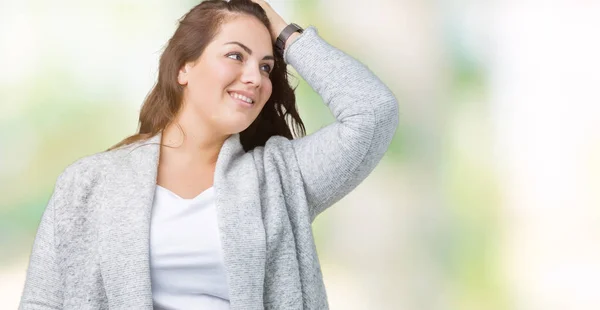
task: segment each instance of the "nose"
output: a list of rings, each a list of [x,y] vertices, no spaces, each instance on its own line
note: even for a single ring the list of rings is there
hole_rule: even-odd
[[[244,69],[242,73],[241,81],[245,84],[251,84],[258,88],[261,84],[262,77],[259,68],[250,62],[244,67]]]

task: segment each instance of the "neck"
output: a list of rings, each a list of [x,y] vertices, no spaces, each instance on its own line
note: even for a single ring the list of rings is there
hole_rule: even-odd
[[[228,136],[223,136],[211,131],[206,128],[201,128],[200,122],[192,122],[186,123],[185,121],[178,118],[164,129],[162,135],[161,158],[161,163],[165,163],[170,166],[172,165],[192,167],[203,166],[215,166],[221,148]]]

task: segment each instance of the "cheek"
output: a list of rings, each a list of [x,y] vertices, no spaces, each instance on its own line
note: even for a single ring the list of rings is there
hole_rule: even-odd
[[[214,102],[220,98],[223,94],[224,90],[234,77],[232,70],[226,64],[218,63],[217,62],[202,68],[198,68],[190,78],[188,85],[190,96],[195,102],[202,103],[199,101],[207,100],[210,102]]]
[[[263,80],[263,84],[261,88],[261,97],[265,99],[263,100],[266,104],[266,102],[270,97],[272,94],[272,83],[270,79],[266,78]]]
[[[223,91],[226,86],[232,83],[235,79],[237,73],[235,67],[230,64],[226,62],[216,62],[210,66],[210,71],[207,75],[209,79],[213,81],[213,85],[217,85],[220,86],[220,89],[214,89],[217,91]]]

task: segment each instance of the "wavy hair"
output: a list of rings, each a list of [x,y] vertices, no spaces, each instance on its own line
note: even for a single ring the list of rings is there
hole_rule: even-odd
[[[110,150],[152,137],[173,122],[181,107],[184,87],[177,82],[178,71],[186,63],[198,59],[208,45],[215,37],[223,24],[241,14],[253,16],[262,22],[270,30],[270,22],[265,12],[260,5],[248,0],[206,0],[195,6],[180,19],[178,27],[169,41],[160,58],[159,65],[158,78],[156,83],[145,99],[140,112],[138,133],[131,135],[107,150]],[[264,145],[271,136],[283,136],[289,139],[306,135],[304,125],[297,110],[294,89],[290,85],[288,79],[289,73],[282,54],[273,46],[275,64],[270,75],[272,86],[272,94],[255,120],[249,127],[240,133],[240,140],[245,151]]]

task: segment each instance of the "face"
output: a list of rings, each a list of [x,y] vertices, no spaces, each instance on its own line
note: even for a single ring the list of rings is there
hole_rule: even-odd
[[[222,25],[220,31],[198,59],[183,66],[179,71],[178,82],[184,86],[182,113],[181,117],[192,123],[200,122],[216,133],[226,135],[238,133],[246,129],[256,118],[272,94],[272,86],[269,75],[274,66],[273,54],[271,38],[269,31],[258,19],[250,16],[238,16]],[[252,99],[253,103],[247,103],[248,98]]]

